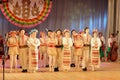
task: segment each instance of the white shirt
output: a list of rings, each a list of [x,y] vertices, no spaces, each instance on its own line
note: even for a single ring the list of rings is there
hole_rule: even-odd
[[[62,40],[63,44],[63,45],[67,45],[68,43],[68,47],[72,47],[73,45],[72,39],[70,38],[63,37],[63,42]]]
[[[28,45],[30,49],[38,49],[38,47],[40,44],[40,40],[36,38],[32,39],[34,38],[29,38],[27,42]]]
[[[91,35],[90,34],[86,35],[88,34],[84,34],[83,37],[84,44],[90,44],[91,39]]]
[[[19,44],[20,46],[25,45],[27,45],[27,42],[28,38],[25,34],[24,36],[24,42],[23,39],[22,41],[23,37],[20,36],[19,39]]]
[[[98,38],[92,38],[91,41],[91,47],[94,47],[96,44],[98,46],[97,50],[98,48],[98,51],[101,45],[101,43],[100,38],[96,37]]]
[[[110,38],[108,38],[108,47],[111,47],[112,39]]]

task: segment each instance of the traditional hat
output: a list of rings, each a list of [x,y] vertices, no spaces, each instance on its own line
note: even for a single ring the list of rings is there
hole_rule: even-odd
[[[80,31],[79,34],[84,33],[84,31]]]
[[[9,34],[17,34],[17,32],[15,31],[10,31]]]
[[[80,35],[77,33],[74,35],[75,38]]]
[[[38,32],[38,30],[37,29],[33,29],[28,33],[31,34],[34,32]]]

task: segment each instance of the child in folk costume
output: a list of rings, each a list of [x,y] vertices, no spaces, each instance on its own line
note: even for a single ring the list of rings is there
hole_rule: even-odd
[[[70,70],[71,58],[71,50],[73,43],[71,37],[70,39],[70,34],[69,30],[65,29],[64,32],[63,42],[63,46],[62,59],[62,65],[63,71],[65,71],[68,70],[66,71]]]
[[[83,40],[84,46],[83,53],[82,66],[83,71],[87,71],[87,68],[89,64],[90,54],[90,47],[91,35],[89,33],[89,28],[87,26],[84,30],[85,32],[83,36]]]
[[[71,32],[71,36],[73,44],[71,51],[71,66],[74,66],[75,62],[74,57],[74,40],[77,33],[77,31],[73,29]]]
[[[74,40],[74,53],[75,63],[75,67],[76,71],[77,71],[81,70],[78,68],[80,68],[81,60],[83,52],[83,39],[81,35],[82,34],[76,34],[76,36]]]
[[[47,30],[46,40],[48,40],[48,39],[53,31],[51,30]],[[49,65],[49,57],[47,52],[46,57],[46,67],[50,66]],[[46,43],[47,43],[47,42],[46,41]]]
[[[55,35],[56,43],[56,47],[55,45],[57,53],[56,60],[56,66],[55,71],[57,71],[61,70],[62,66],[62,47],[63,49],[62,41],[62,37],[63,39],[62,34],[62,32],[59,28],[56,32],[56,37]],[[58,70],[58,68],[59,68],[59,69]]]
[[[93,36],[91,40],[91,61],[92,71],[94,71],[96,67],[99,68],[100,66],[100,55],[99,51],[101,44],[101,42],[98,36],[96,35],[98,35],[97,30],[94,30],[93,32]]]
[[[100,53],[100,57],[101,61],[103,61],[105,56],[104,52],[105,54],[105,38],[103,36],[102,32],[99,32],[99,37],[101,41]]]
[[[49,59],[49,71],[52,72],[54,71],[56,60],[56,56],[57,54],[55,44],[56,46],[55,34],[56,33],[52,32],[48,35],[47,44],[47,52]]]
[[[13,63],[15,65],[15,69],[17,69],[17,62],[18,48],[18,39],[16,35],[16,31],[11,31],[10,33],[11,37],[9,39],[8,37],[7,45],[9,48],[8,53],[10,57],[10,72],[12,72]]]
[[[22,67],[22,72],[27,72],[27,68],[28,54],[28,48],[27,44],[28,36],[25,35],[25,30],[21,29],[19,33],[19,55],[20,63]]]
[[[40,67],[45,67],[46,65],[46,59],[47,47],[46,40],[47,42],[45,32],[40,32],[40,43],[41,43],[39,47],[40,57]]]
[[[37,69],[38,71],[38,47],[40,44],[40,42],[38,38],[36,38],[38,31],[39,30],[33,29],[32,29],[30,33],[30,37],[27,42],[27,43],[29,47],[29,68],[30,72],[36,72]]]

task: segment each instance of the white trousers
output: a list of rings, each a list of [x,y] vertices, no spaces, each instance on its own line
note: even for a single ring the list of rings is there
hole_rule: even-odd
[[[89,46],[88,48],[84,48],[83,53],[82,66],[82,68],[84,68],[88,66],[90,61],[90,53]]]
[[[21,67],[22,65],[22,69],[27,69],[27,65],[28,57],[28,48],[21,48],[19,49],[20,53],[19,55],[20,63]]]
[[[55,67],[63,68],[62,67],[62,49],[60,48],[56,48],[57,54],[56,58],[56,62]]]

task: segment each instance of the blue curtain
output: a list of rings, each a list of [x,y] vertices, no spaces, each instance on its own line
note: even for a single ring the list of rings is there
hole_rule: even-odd
[[[92,33],[92,31],[95,27],[96,28],[100,31],[103,32],[104,36],[106,33],[107,25],[108,9],[108,0],[53,0],[53,4],[51,12],[47,19],[41,24],[33,28],[39,29],[37,30],[41,31],[45,31],[45,28],[52,29],[50,30],[55,30],[59,28],[63,30],[66,29],[70,29],[70,30],[74,29],[78,31],[85,29],[83,28],[87,26],[90,28],[90,33]],[[0,35],[3,35],[7,32],[11,30],[19,30],[20,28],[16,26],[15,26],[8,21],[6,20],[1,11],[0,12]],[[25,29],[28,33],[31,29],[32,28],[28,29],[25,28]]]

